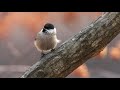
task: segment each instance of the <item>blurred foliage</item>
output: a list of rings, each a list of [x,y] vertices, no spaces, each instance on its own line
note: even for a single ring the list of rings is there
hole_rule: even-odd
[[[39,56],[40,52],[36,52],[38,51],[34,48],[33,42],[34,38],[35,37],[37,32],[42,28],[45,23],[49,22],[53,23],[57,27],[58,33],[57,33],[60,39],[62,39],[63,42],[71,36],[76,33],[99,17],[102,13],[103,12],[57,12],[59,13],[55,12],[0,12],[0,55],[0,64],[3,65],[33,65],[38,59],[39,61]],[[107,46],[97,57],[96,55],[96,60],[99,59],[104,59],[107,55],[111,57],[114,60],[119,60],[120,58],[120,43],[118,40],[115,47],[109,47]],[[90,73],[86,65],[87,64],[84,64],[76,69],[73,73],[75,75],[86,78],[86,77],[90,77]]]

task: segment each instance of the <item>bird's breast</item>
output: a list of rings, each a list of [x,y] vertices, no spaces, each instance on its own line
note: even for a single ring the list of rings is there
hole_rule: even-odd
[[[52,36],[46,35],[42,36],[39,36],[39,39],[36,40],[36,46],[41,50],[49,50],[54,48],[57,44],[57,39],[56,35]]]

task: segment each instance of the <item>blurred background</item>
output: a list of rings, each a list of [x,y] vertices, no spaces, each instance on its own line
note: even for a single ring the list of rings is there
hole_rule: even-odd
[[[49,22],[54,24],[57,29],[57,32],[58,38],[62,40],[62,41],[58,46],[70,37],[74,35],[98,18],[99,16],[103,14],[103,12],[0,12],[0,78],[17,78],[21,76],[28,68],[39,60],[40,56],[40,54],[34,46],[33,42],[37,32],[41,30],[45,23]],[[120,35],[118,35],[99,55],[87,61],[86,63],[79,67],[68,76],[65,78],[120,78]]]

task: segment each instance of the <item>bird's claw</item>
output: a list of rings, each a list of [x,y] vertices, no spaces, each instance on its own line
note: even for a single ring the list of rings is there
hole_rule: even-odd
[[[55,50],[56,49],[51,49],[51,52]]]

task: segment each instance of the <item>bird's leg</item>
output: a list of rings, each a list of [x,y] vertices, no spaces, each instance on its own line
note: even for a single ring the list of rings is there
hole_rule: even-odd
[[[42,58],[45,54],[44,55],[43,51],[42,49],[41,56]]]

